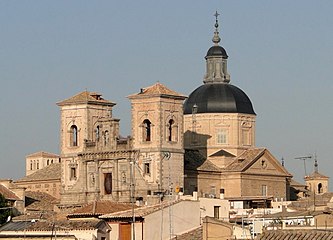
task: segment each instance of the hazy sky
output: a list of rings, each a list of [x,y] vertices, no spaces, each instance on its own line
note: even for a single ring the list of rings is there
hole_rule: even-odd
[[[333,57],[333,1],[282,0],[276,1],[259,0],[229,1],[158,0],[123,1],[60,1],[35,0],[31,1],[12,1],[0,1],[0,79],[1,83],[0,106],[1,113],[0,128],[0,178],[21,178],[24,174],[26,155],[40,150],[59,153],[59,110],[55,103],[85,90],[101,92],[106,99],[117,103],[114,109],[114,116],[121,119],[121,135],[130,135],[130,105],[127,96],[159,81],[175,91],[188,95],[197,87],[201,85],[205,71],[205,55],[212,42],[214,19],[213,14],[217,9],[220,13],[220,31],[222,43],[229,56],[228,67],[232,83],[245,91],[252,101],[257,115],[256,145],[268,148],[278,160],[284,158],[288,170],[295,175],[296,180],[301,181],[304,174],[303,162],[293,158],[316,153],[320,172],[332,178],[333,118],[333,85],[332,81]],[[307,161],[307,172],[313,171],[313,161]]]

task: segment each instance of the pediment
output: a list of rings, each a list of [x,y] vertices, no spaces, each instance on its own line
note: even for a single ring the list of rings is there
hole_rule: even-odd
[[[251,161],[243,170],[243,172],[247,173],[265,175],[279,175],[292,176],[280,163],[267,149],[265,149],[262,154],[261,154]]]

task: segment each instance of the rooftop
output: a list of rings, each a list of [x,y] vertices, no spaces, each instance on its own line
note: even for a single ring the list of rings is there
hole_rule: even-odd
[[[48,180],[61,179],[61,163],[53,163],[41,169],[40,169],[33,173],[20,179],[15,181],[15,183],[25,182],[34,181],[40,180],[40,181],[44,180]]]

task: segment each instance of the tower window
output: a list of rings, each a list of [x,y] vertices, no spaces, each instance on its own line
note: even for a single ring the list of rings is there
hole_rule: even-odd
[[[37,165],[36,169],[39,169],[39,160],[37,160]]]
[[[105,173],[104,176],[104,189],[106,194],[111,194],[112,192],[112,173]]]
[[[150,163],[144,163],[144,173],[148,175],[150,174]]]
[[[151,141],[151,122],[147,119],[143,121],[143,140],[146,141]]]
[[[323,192],[323,188],[322,183],[319,183],[318,186],[318,192],[319,194]]]
[[[77,126],[73,125],[72,125],[70,129],[70,140],[71,146],[78,146],[78,133]]]
[[[49,158],[47,161],[47,165],[49,165]]]
[[[178,130],[174,120],[172,119],[170,119],[167,125],[167,141],[177,141],[177,134]]]
[[[104,146],[106,146],[109,141],[109,131],[106,130],[104,133]]]
[[[31,161],[30,164],[30,170],[33,170],[33,161]]]

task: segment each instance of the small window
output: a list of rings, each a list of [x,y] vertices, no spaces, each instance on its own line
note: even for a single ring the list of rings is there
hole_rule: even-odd
[[[251,145],[250,136],[250,131],[247,129],[243,129],[242,134],[243,145]]]
[[[49,158],[47,161],[47,165],[49,165]]]
[[[143,121],[143,140],[147,142],[150,141],[151,141],[151,122],[147,119]]]
[[[267,185],[262,185],[262,196],[267,196]]]
[[[30,170],[33,170],[33,161],[30,161]]]
[[[150,163],[144,163],[144,173],[148,175],[150,174]]]
[[[76,168],[75,167],[71,167],[70,170],[70,180],[76,180],[77,177],[76,172]]]
[[[98,142],[100,138],[100,126],[97,126],[95,132],[95,136],[96,142]]]
[[[227,144],[227,130],[223,129],[218,129],[217,132],[217,143],[220,144]]]
[[[72,125],[70,129],[70,142],[71,146],[78,146],[78,133],[77,126],[73,125]]]
[[[39,160],[37,160],[37,165],[36,169],[39,169]]]

